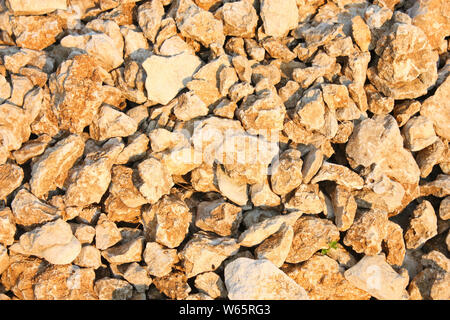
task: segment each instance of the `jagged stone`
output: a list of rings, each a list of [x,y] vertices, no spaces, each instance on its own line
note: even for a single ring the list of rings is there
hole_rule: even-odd
[[[221,236],[229,236],[236,233],[238,227],[242,219],[242,209],[239,207],[226,202],[221,199],[211,201],[198,203],[195,225],[199,228],[205,231],[211,231]]]
[[[380,255],[370,256],[366,255],[354,266],[346,271],[345,271],[344,275],[347,280],[356,287],[367,292],[372,296],[380,300],[403,300],[408,299],[408,295],[405,289],[408,284],[409,278],[407,273],[403,272],[399,274],[387,263],[386,263],[384,255]]]
[[[228,298],[231,300],[248,299],[261,300],[266,299],[289,300],[309,300],[308,296],[305,290],[267,259],[256,260],[245,258],[238,258],[226,266],[225,271],[225,282],[228,292]]]
[[[289,265],[283,266],[282,270],[298,284],[304,288],[312,300],[370,300],[370,295],[364,291],[356,287],[346,280],[336,261],[324,255],[316,254],[303,264]]]
[[[149,274],[158,277],[163,277],[169,274],[172,270],[172,268],[179,260],[176,249],[166,249],[161,245],[155,242],[147,242],[143,255],[144,260],[147,266],[147,270]]]
[[[437,218],[433,208],[429,201],[424,200],[417,206],[413,212],[413,215],[410,221],[410,224],[404,235],[407,248],[410,249],[415,249],[422,245],[428,240],[436,235],[437,235]]]
[[[336,226],[329,220],[309,216],[299,218],[293,226],[294,232],[294,236],[290,250],[286,260],[289,263],[298,263],[307,260],[314,255],[315,252],[321,249],[328,249],[329,243],[339,240],[339,232]]]
[[[235,239],[226,237],[216,238],[202,233],[198,233],[193,235],[192,239],[186,244],[180,254],[180,259],[186,271],[186,276],[189,278],[201,273],[216,270],[226,258],[235,254],[238,252],[240,246]]]

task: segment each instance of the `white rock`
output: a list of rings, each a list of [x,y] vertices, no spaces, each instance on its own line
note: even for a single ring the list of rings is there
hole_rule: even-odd
[[[147,76],[145,86],[147,91],[148,99],[164,105],[170,102],[186,85],[190,81],[192,76],[201,65],[201,61],[197,56],[187,52],[183,52],[183,53],[173,56],[168,57],[153,55],[146,60],[142,65],[146,72]]]
[[[225,266],[225,282],[228,292],[228,298],[231,300],[308,300],[308,296],[305,290],[268,260],[254,260],[246,258],[239,258]]]
[[[285,35],[289,30],[293,29],[297,26],[299,17],[298,14],[298,10],[296,0],[285,0],[281,1],[277,0],[262,0],[261,3],[261,10],[260,14],[263,21],[264,29],[265,34],[275,37],[281,37]]]
[[[406,272],[399,274],[386,262],[383,254],[380,255],[372,256],[364,256],[359,262],[344,273],[345,278],[356,287],[367,292],[379,300],[401,300],[409,298],[405,289],[409,282],[409,278]]]

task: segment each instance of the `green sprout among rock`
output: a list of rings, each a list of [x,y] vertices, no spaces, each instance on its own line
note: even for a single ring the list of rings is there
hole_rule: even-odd
[[[329,251],[331,249],[337,249],[337,245],[338,243],[337,241],[333,241],[328,244],[328,248],[326,249],[322,249],[321,252],[322,255],[326,255]]]

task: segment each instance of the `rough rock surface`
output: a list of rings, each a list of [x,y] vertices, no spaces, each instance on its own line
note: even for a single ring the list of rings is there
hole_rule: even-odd
[[[401,300],[408,299],[408,294],[405,289],[409,280],[407,273],[403,272],[399,274],[386,263],[384,255],[367,256],[366,254],[355,266],[345,271],[344,275],[347,280],[356,287],[367,292],[372,296],[380,300]]]
[[[225,282],[228,292],[229,299],[234,300],[244,299],[259,300],[275,299],[280,300],[308,300],[308,296],[305,290],[274,265],[273,263],[267,260],[256,260],[245,258],[238,258],[226,266],[225,271]]]

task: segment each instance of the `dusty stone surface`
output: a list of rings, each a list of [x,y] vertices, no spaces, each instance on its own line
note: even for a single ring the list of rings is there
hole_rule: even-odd
[[[14,219],[15,223],[25,226],[30,226],[38,224],[42,224],[57,219],[62,213],[55,207],[44,202],[40,200],[27,190],[22,188],[16,195],[14,199],[11,204],[11,208],[14,215]]]
[[[149,274],[157,277],[163,277],[169,274],[172,270],[173,265],[179,261],[177,253],[175,249],[166,249],[161,245],[155,242],[148,242],[145,247],[143,254],[143,258],[147,266],[147,270]]]
[[[102,101],[101,78],[101,71],[98,66],[95,59],[88,55],[84,54],[75,56],[72,60],[67,60],[59,66],[57,72],[49,79],[49,87],[54,99],[55,103],[52,109],[56,116],[60,127],[74,133],[81,133],[84,128],[91,123]]]
[[[4,164],[0,166],[0,182],[1,184],[0,199],[5,199],[9,195],[17,188],[19,187],[24,177],[24,174],[22,168],[16,165],[10,164]]]
[[[240,246],[235,239],[226,237],[215,238],[203,233],[197,233],[185,246],[180,253],[180,259],[186,271],[186,276],[189,278],[201,273],[216,270],[225,259],[237,253]]]
[[[77,238],[73,234],[69,224],[60,219],[46,224],[22,235],[19,240],[19,242],[13,245],[13,250],[17,252],[35,256],[46,259],[49,262],[56,265],[61,265],[70,263],[77,257],[81,249],[81,245]]]
[[[205,293],[213,299],[219,298],[225,298],[227,294],[226,290],[225,285],[219,275],[213,272],[206,272],[199,275],[195,278],[195,287],[200,291]]]
[[[229,236],[236,233],[238,227],[242,219],[242,212],[241,208],[226,202],[221,199],[209,202],[203,202],[198,205],[195,223],[196,226],[205,231],[210,231],[222,236]]]
[[[283,195],[288,193],[299,186],[302,182],[302,168],[303,162],[301,158],[301,152],[295,149],[291,149],[283,152],[277,160],[271,167],[271,183],[272,189],[276,194]]]
[[[429,201],[423,200],[415,209],[411,218],[409,226],[404,235],[407,248],[410,249],[414,249],[422,245],[428,240],[436,235],[437,235],[437,217],[434,211],[433,207]]]
[[[310,214],[317,214],[323,212],[325,207],[325,200],[317,184],[301,184],[295,191],[293,195],[285,205],[287,209],[293,210],[297,210],[300,212]]]
[[[162,196],[169,193],[170,189],[173,185],[172,177],[167,170],[161,163],[161,162],[154,158],[149,158],[138,164],[138,169],[139,175],[143,182],[139,187],[139,190],[149,203],[153,204],[157,202]]]
[[[69,171],[78,159],[82,156],[85,144],[83,137],[76,135],[71,135],[60,141],[54,146],[46,150],[43,155],[39,157],[32,167],[32,177],[30,182],[31,190],[35,196],[40,197],[38,198],[45,196],[49,191],[53,190],[57,187],[62,187],[69,173]]]
[[[327,249],[332,241],[338,241],[340,236],[337,228],[331,221],[310,216],[308,217],[302,217],[297,220],[293,226],[294,234],[293,241],[288,255],[285,262],[292,263],[297,263],[308,260],[315,252],[321,249]]]
[[[148,98],[153,101],[163,104],[167,104],[171,99],[175,97],[180,90],[184,88],[201,63],[200,59],[191,53],[184,52],[174,56],[168,57],[154,55],[145,60],[142,66],[145,70],[146,76],[145,86],[147,91]]]
[[[307,291],[309,297],[313,300],[366,300],[370,299],[370,294],[356,287],[344,278],[343,272],[340,270],[339,265],[336,261],[326,256],[317,254],[303,264],[289,265],[284,265],[282,269],[286,274]]]
[[[268,260],[254,260],[246,258],[238,258],[226,266],[225,271],[225,282],[228,292],[228,298],[232,300],[242,299],[244,298],[258,300],[268,299],[291,300],[308,300],[309,298],[305,290]]]
[[[133,289],[132,285],[127,282],[127,281],[119,279],[107,278],[103,278],[95,282],[95,290],[100,300],[126,300],[131,298]]]
[[[388,227],[388,217],[386,212],[379,210],[371,210],[360,214],[347,232],[343,240],[345,245],[351,246],[356,252],[372,256],[378,254],[381,250],[382,241],[387,237]]]
[[[154,204],[148,212],[144,213],[145,230],[149,238],[153,239],[157,242],[170,248],[178,247],[183,241],[187,234],[192,220],[192,214],[189,208],[184,201],[173,196],[165,196],[155,204]]]
[[[241,246],[250,247],[254,246],[260,243],[273,234],[277,232],[284,223],[292,226],[302,214],[297,212],[295,212],[285,215],[278,215],[261,221],[253,224],[249,226],[247,230],[242,233],[239,238],[239,243]]]
[[[286,224],[283,224],[278,231],[262,242],[255,250],[255,254],[258,259],[266,259],[271,261],[275,266],[280,267],[282,266],[290,250],[294,234],[293,227]]]
[[[358,288],[367,292],[372,296],[380,300],[401,300],[408,299],[408,295],[405,289],[408,283],[408,275],[403,272],[399,274],[386,263],[384,255],[380,255],[370,256],[366,255],[354,266],[346,271],[344,274],[345,278],[352,284]]]
[[[4,246],[8,246],[13,244],[14,242],[14,237],[17,229],[16,228],[15,220],[10,208],[3,208],[0,212],[0,243]]]
[[[275,37],[281,37],[285,35],[288,31],[296,27],[298,20],[298,10],[297,5],[295,0],[289,0],[281,3],[277,1],[271,0],[265,0],[261,2],[261,6],[260,8],[261,12],[260,14],[263,21],[264,31],[267,35]]]

